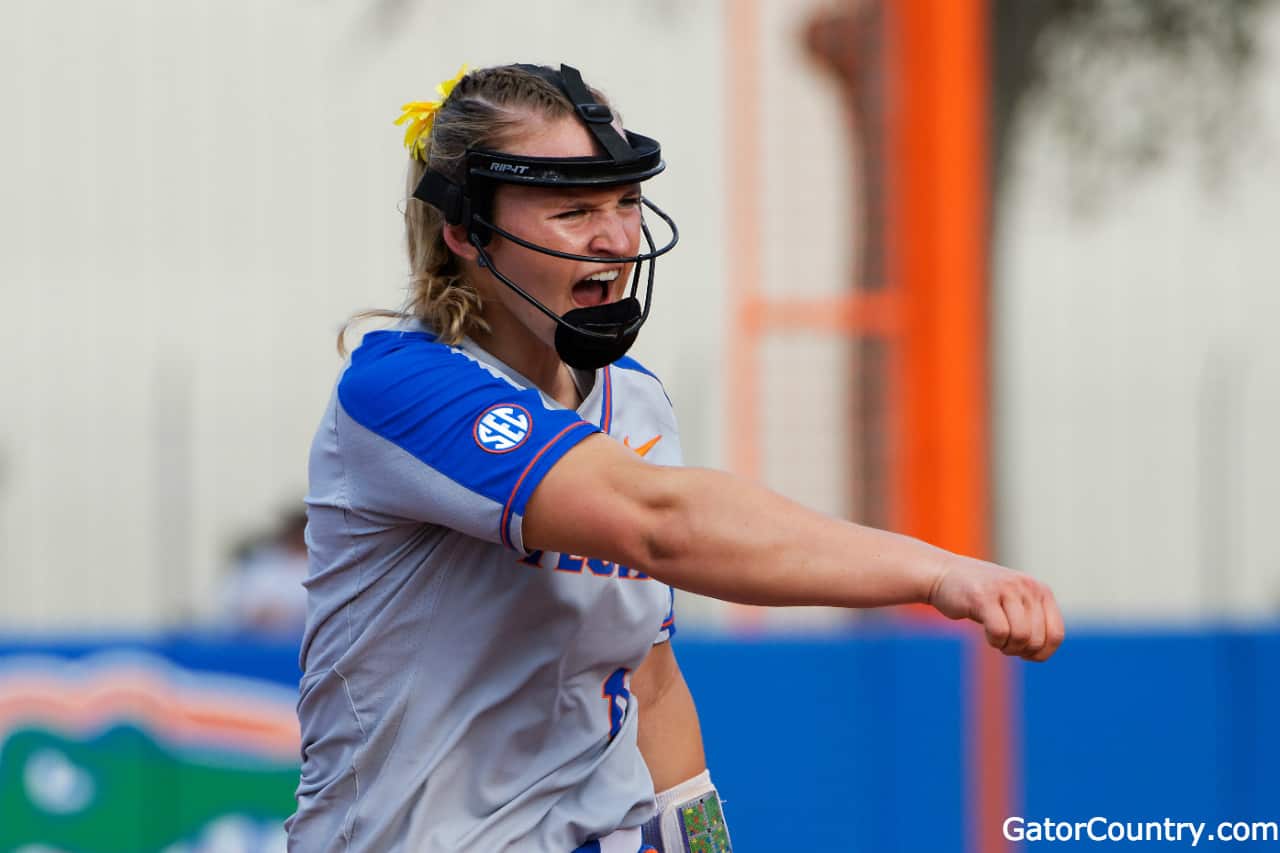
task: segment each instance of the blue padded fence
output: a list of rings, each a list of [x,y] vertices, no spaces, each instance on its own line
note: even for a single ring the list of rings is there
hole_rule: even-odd
[[[708,758],[739,851],[968,852],[971,806],[965,661],[971,650],[959,635],[881,626],[835,637],[736,639],[683,632],[675,639],[678,658],[698,704]],[[1076,631],[1049,665],[1014,662],[1014,750],[1020,782],[1010,812],[1027,820],[1084,821],[1097,816],[1119,821],[1280,821],[1280,629]],[[133,753],[109,753],[103,733],[120,719],[92,720],[77,705],[112,696],[110,685],[176,677],[184,685],[170,699],[200,737],[227,746],[262,785],[284,786],[279,754],[255,756],[254,725],[267,730],[287,714],[299,671],[292,645],[183,634],[59,639],[8,637],[0,641],[0,851],[43,844],[52,850],[124,850],[162,836],[154,826],[111,830],[136,834],[116,848],[76,839],[102,837],[90,824],[119,817],[90,818],[85,791],[105,796],[113,785],[94,761],[118,774]],[[188,801],[163,840],[211,850],[214,829],[269,843],[291,793],[288,788],[222,822]],[[145,734],[155,709],[129,725],[142,731],[134,740],[167,776],[142,782],[135,792],[185,779],[182,797],[214,796],[202,764],[209,748],[171,733]],[[41,759],[58,784],[42,784],[14,762]],[[220,708],[258,715],[220,733]],[[1134,846],[1085,842],[1022,846],[1060,850]],[[1280,849],[1275,843],[1217,845],[1218,849]],[[1158,849],[1191,849],[1186,841],[1153,845]]]

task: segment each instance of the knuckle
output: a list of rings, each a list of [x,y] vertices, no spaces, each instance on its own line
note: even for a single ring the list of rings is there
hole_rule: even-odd
[[[1005,594],[1024,601],[1032,597],[1033,593],[1033,589],[1027,582],[1025,576],[1013,575],[1005,580],[1003,584],[1003,589]]]

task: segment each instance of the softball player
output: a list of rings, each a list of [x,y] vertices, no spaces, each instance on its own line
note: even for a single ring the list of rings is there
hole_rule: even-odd
[[[366,334],[342,373],[314,440],[310,460],[308,618],[301,656],[302,774],[288,836],[293,850],[663,853],[732,849],[717,795],[705,765],[696,710],[671,650],[673,586],[744,603],[850,606],[928,601],[949,617],[975,619],[1002,651],[1043,661],[1063,639],[1061,617],[1047,588],[1020,574],[901,537],[817,515],[761,488],[716,472],[682,468],[677,424],[659,379],[625,354],[648,314],[656,258],[676,245],[675,224],[639,191],[641,182],[663,170],[658,142],[621,128],[607,104],[573,69],[519,65],[477,70],[441,85],[441,101],[407,105],[411,200],[405,218],[415,286],[397,328]],[[646,208],[666,224],[671,236],[658,248],[641,213]]]

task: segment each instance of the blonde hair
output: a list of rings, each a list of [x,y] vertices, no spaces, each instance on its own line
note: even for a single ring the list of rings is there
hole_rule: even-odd
[[[459,80],[436,113],[421,160],[411,156],[406,181],[406,205],[404,213],[410,274],[409,294],[401,311],[378,309],[360,312],[349,319],[338,336],[338,353],[345,355],[345,334],[353,323],[369,318],[417,319],[430,328],[441,342],[452,345],[476,331],[489,331],[481,313],[481,296],[465,277],[464,269],[443,238],[444,216],[438,209],[411,196],[428,167],[460,185],[465,183],[465,154],[471,148],[501,150],[533,115],[552,121],[573,114],[574,108],[562,90],[525,67],[506,65],[470,71]],[[608,101],[593,88],[592,93],[601,104]]]

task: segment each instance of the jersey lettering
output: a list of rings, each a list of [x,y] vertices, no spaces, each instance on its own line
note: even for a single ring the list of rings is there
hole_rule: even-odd
[[[617,563],[601,559],[561,553],[558,558],[555,568],[560,571],[582,574],[586,570],[598,577],[609,577],[616,576],[623,579],[642,580],[648,579],[648,575]],[[539,564],[534,561],[529,564]],[[537,557],[541,557],[540,551]]]
[[[631,669],[626,668],[618,668],[605,681],[602,687],[602,698],[608,701],[609,725],[609,738],[611,742],[620,730],[631,696],[629,689]]]

